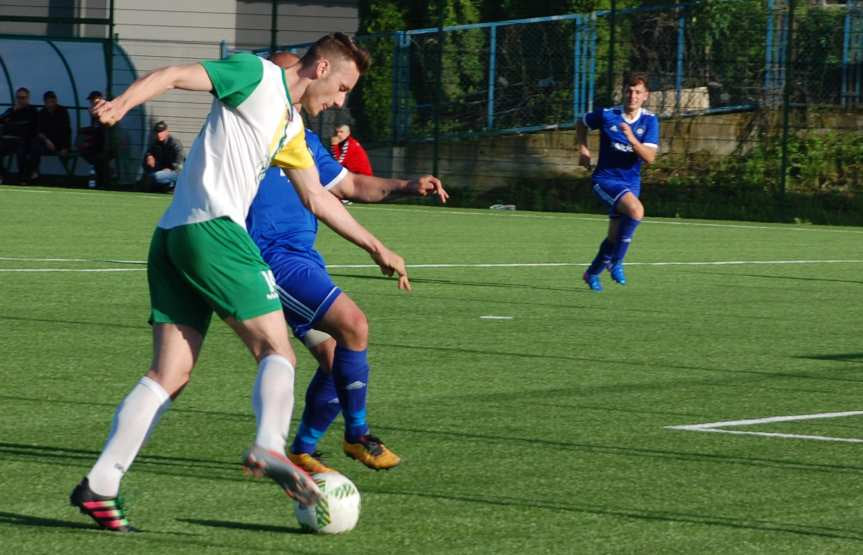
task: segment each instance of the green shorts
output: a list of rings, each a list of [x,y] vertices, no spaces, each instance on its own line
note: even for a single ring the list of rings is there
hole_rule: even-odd
[[[148,280],[151,302],[150,324],[169,323],[189,325],[205,336],[214,310],[223,319],[229,317],[242,321],[281,309],[273,275],[246,230],[228,218],[219,218],[203,222],[184,225],[169,229],[156,228],[152,238],[148,258]]]

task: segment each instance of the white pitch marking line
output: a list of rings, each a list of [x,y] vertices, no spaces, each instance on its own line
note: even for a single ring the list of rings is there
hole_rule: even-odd
[[[0,257],[0,260],[7,261],[19,261],[42,262],[99,262],[125,264],[146,264],[146,261],[130,260],[103,259],[83,258],[44,258],[22,257]]]
[[[629,266],[724,266],[757,265],[852,264],[863,263],[863,259],[826,259],[824,260],[749,260],[673,262],[633,262],[625,264]],[[408,264],[407,268],[416,269],[457,268],[489,268],[580,267],[585,266],[588,262],[549,262],[547,263],[484,263],[462,264],[457,263],[423,264]],[[98,262],[122,264],[146,265],[146,261],[134,260],[95,259],[75,258],[40,258],[18,257],[0,257],[0,261],[45,262]],[[133,271],[120,269],[0,269],[7,272],[14,271],[44,272],[57,271]],[[376,264],[329,264],[327,269],[355,269],[378,268]]]
[[[35,268],[13,268],[15,269],[0,268],[0,272],[36,273],[51,272],[98,272],[102,273],[123,272],[128,272],[145,271],[145,268],[97,268],[73,269],[51,268],[43,268],[39,269]]]
[[[863,415],[863,411],[848,411],[844,412],[821,413],[805,415],[779,416],[754,419],[749,419],[686,425],[666,426],[666,429],[676,430],[733,434],[738,435],[749,435],[780,438],[852,443],[863,443],[863,439],[853,438],[841,438],[828,436],[763,432],[758,432],[724,429],[728,427],[749,426],[782,422],[802,421],[820,419],[839,418],[843,417]]]
[[[514,318],[511,316],[503,316],[489,315],[479,316],[480,319],[489,320],[511,320]]]
[[[438,208],[426,210],[411,208],[391,208],[379,206],[361,206],[354,204],[351,209],[405,212],[420,212],[425,214],[467,216],[499,217],[548,220],[571,221],[604,222],[608,219],[600,216],[590,217],[569,215],[561,216],[534,214],[514,213],[509,211],[505,213],[490,211],[486,212],[478,209],[465,209],[461,210]],[[817,226],[795,226],[791,224],[754,225],[680,221],[653,219],[647,219],[642,222],[649,224],[745,229],[810,232],[863,234],[863,230],[822,228]],[[159,199],[164,200],[164,195],[148,194],[132,194],[120,191],[89,191],[47,190],[34,190],[0,187],[0,192],[12,192],[50,194],[64,194],[84,196],[91,196],[95,194],[118,194],[127,195],[131,198]]]
[[[863,259],[830,259],[828,260],[790,260],[746,261],[742,260],[732,261],[704,261],[682,262],[636,262],[626,263],[626,266],[673,266],[677,265],[686,266],[742,265],[775,265],[798,264],[828,264],[845,263],[854,264],[863,263]],[[407,268],[492,268],[515,267],[562,267],[585,266],[587,262],[553,262],[548,263],[485,263],[463,264],[408,264]],[[370,268],[375,268],[379,266],[372,264],[330,264],[327,268],[351,269]]]
[[[486,212],[475,210],[457,210],[438,208],[434,210],[422,210],[407,208],[388,208],[377,206],[359,206],[355,204],[351,209],[405,212],[421,212],[427,214],[464,216],[496,217],[549,220],[568,221],[606,222],[608,218],[600,217],[568,216],[560,216],[533,214],[520,214],[507,211],[506,213],[490,211]],[[642,223],[652,224],[742,229],[816,232],[863,234],[863,230],[849,229],[826,229],[813,226],[794,226],[790,224],[762,225],[729,224],[719,223],[677,221],[654,219],[644,219]]]

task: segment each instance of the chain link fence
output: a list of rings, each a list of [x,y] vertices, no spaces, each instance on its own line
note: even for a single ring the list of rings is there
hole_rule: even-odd
[[[475,191],[493,189],[509,195],[519,183],[534,187],[538,175],[549,177],[584,176],[576,165],[573,134],[576,123],[588,110],[620,103],[624,76],[633,70],[649,73],[651,94],[647,107],[661,116],[663,123],[661,161],[646,172],[645,180],[656,182],[658,195],[688,195],[710,204],[709,194],[730,207],[744,203],[769,203],[782,209],[789,192],[838,194],[860,199],[863,156],[861,131],[863,55],[863,9],[859,0],[831,3],[796,0],[705,0],[671,5],[634,7],[633,3],[619,2],[619,9],[541,18],[412,30],[357,38],[372,53],[375,64],[350,101],[359,136],[368,144],[381,146],[393,169],[437,170],[452,183]],[[551,130],[541,140],[525,134]],[[729,209],[725,217],[746,216]],[[547,208],[549,203],[531,202],[531,206]],[[509,146],[495,150],[490,144]]]

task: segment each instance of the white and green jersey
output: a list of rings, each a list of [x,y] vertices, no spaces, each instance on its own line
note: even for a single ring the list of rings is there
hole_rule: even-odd
[[[176,185],[173,201],[158,224],[160,228],[169,229],[182,225],[202,222],[221,217],[227,217],[245,228],[245,219],[262,177],[275,155],[288,144],[300,143],[305,150],[303,121],[293,106],[282,69],[268,61],[248,53],[240,53],[223,60],[201,62],[212,82],[214,99],[207,121],[192,146]],[[301,159],[296,167],[309,167]]]

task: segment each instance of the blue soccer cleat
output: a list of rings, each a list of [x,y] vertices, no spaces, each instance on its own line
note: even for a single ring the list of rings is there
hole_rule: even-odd
[[[612,278],[615,282],[621,285],[626,285],[626,278],[624,273],[622,264],[616,264],[611,266],[609,270]]]
[[[590,273],[586,271],[582,277],[583,280],[588,286],[592,291],[600,292],[604,290],[598,275]]]

